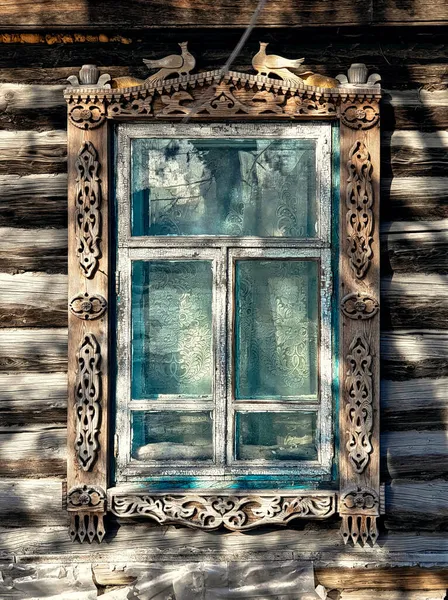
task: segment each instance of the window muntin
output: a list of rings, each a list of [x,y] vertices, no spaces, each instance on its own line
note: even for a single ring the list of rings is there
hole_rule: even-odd
[[[156,124],[147,127],[120,125],[118,147],[121,164],[118,169],[119,246],[118,266],[123,284],[119,304],[117,410],[117,422],[119,433],[118,480],[145,478],[157,473],[168,475],[198,475],[222,477],[249,474],[293,474],[305,479],[329,476],[332,453],[331,426],[331,314],[330,302],[331,272],[330,229],[331,125],[276,125],[268,124],[177,126]],[[314,238],[288,238],[208,235],[180,236],[167,235],[131,237],[131,150],[136,142],[186,135],[197,140],[219,134],[232,141],[277,138],[301,142],[311,140],[316,156],[314,178],[315,202],[319,214]],[[211,352],[213,364],[212,394],[179,394],[179,389],[166,393],[131,395],[133,364],[138,338],[134,336],[135,326],[131,327],[131,293],[135,281],[132,270],[166,270],[176,264],[181,271],[192,267],[194,262],[209,264],[213,272],[212,312],[213,348]],[[290,394],[279,388],[279,393],[245,394],[235,394],[237,337],[235,333],[238,308],[238,269],[252,264],[256,271],[263,265],[272,269],[312,270],[313,276],[305,287],[314,290],[307,296],[309,307],[298,320],[290,317],[290,328],[305,328],[305,313],[314,315],[309,321],[308,389],[301,388]],[[174,423],[182,416],[198,423],[206,417],[213,429],[214,459],[202,448],[197,448],[165,427],[166,434],[172,441],[171,449],[147,427],[144,433],[142,423],[164,419],[171,413]],[[272,416],[275,444],[266,437],[256,440],[256,421],[263,414]],[[284,306],[276,306],[275,314],[282,310],[290,313],[294,295],[303,294],[290,275]],[[272,326],[267,338],[279,336],[285,341],[287,328],[273,332]],[[158,449],[150,444],[165,444]],[[182,445],[191,449],[182,453]]]

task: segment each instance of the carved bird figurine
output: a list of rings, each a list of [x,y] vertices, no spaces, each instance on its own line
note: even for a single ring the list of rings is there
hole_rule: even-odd
[[[269,43],[259,42],[260,48],[258,52],[252,59],[252,65],[259,75],[263,75],[268,76],[271,72],[284,80],[296,83],[303,83],[302,79],[290,71],[289,69],[298,69],[303,62],[304,58],[293,60],[276,55],[266,55],[266,48]]]
[[[187,48],[188,42],[178,43],[181,48],[181,53],[179,56],[174,54],[158,60],[142,60],[149,69],[160,68],[157,72],[146,79],[144,83],[153,83],[161,81],[173,73],[178,73],[179,76],[188,74],[194,67],[196,61],[192,54],[188,52]]]

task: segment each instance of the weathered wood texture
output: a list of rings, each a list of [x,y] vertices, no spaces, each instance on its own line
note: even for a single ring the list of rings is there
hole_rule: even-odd
[[[0,374],[0,422],[4,425],[21,425],[41,423],[59,423],[65,425],[67,412],[67,378],[66,373],[58,373],[10,372]],[[31,360],[27,356],[25,361]]]
[[[400,431],[408,429],[446,429],[448,424],[448,377],[438,378],[437,368],[433,370],[430,377],[419,379],[400,379],[396,381],[382,380],[381,403],[382,431]]]
[[[0,175],[0,226],[36,228],[63,227],[67,227],[66,189],[67,175],[63,174],[43,174],[23,176],[15,175]]]
[[[422,565],[443,566],[448,556],[448,540],[445,532],[391,532],[386,536],[380,537],[379,544],[373,547],[346,546],[337,534],[336,524],[321,523],[312,528],[292,528],[254,532],[247,534],[236,532],[221,534],[183,528],[152,526],[147,523],[141,524],[135,523],[120,523],[110,544],[73,544],[68,537],[66,527],[55,527],[41,528],[29,527],[0,529],[0,544],[5,556],[15,555],[19,562],[33,560],[53,561],[57,563],[87,561],[96,563],[110,561],[122,562],[154,560],[189,562],[194,555],[194,560],[253,560],[258,558],[268,560],[283,559],[314,560],[315,567],[326,567],[336,561],[340,568],[347,566],[357,567],[376,566],[380,563],[394,564],[418,562]]]
[[[406,591],[398,590],[389,590],[387,591],[375,589],[366,589],[361,591],[355,590],[343,590],[338,597],[338,600],[371,600],[373,597],[376,600],[445,600],[445,589],[431,590],[429,591],[425,589],[421,590]]]
[[[137,29],[163,27],[247,27],[257,4],[256,0],[236,0],[230,5],[220,0],[211,5],[207,0],[198,0],[193,4],[184,0],[156,0],[143,4],[135,0],[128,2],[116,2],[113,6],[103,0],[87,5],[81,0],[72,1],[65,11],[60,11],[60,5],[54,0],[45,2],[41,0],[30,4],[24,0],[15,0],[6,3],[2,11],[2,28],[24,29],[28,26],[34,29],[59,28],[108,28]],[[290,0],[281,5],[268,3],[258,18],[258,25],[266,27],[293,27],[314,26],[398,24],[443,23],[448,21],[448,11],[444,2],[440,0],[428,0],[401,5],[381,0],[370,0],[361,4],[345,1],[330,5],[321,4],[308,0],[298,5]]]
[[[67,329],[26,329],[4,329],[0,338],[0,372],[16,371],[33,372],[63,372],[67,370]]]
[[[61,426],[42,424],[35,425],[0,427],[0,477],[27,477],[34,478],[66,476],[66,450],[67,430],[65,426]]]
[[[0,272],[0,327],[63,327],[67,325],[67,276],[63,275],[31,273],[12,275]]]
[[[16,174],[23,175],[43,173],[57,173],[66,171],[66,132],[57,130],[53,131],[37,132],[31,131],[0,131],[0,174]]]

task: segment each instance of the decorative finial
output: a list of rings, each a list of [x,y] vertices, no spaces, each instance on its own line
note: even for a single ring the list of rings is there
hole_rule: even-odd
[[[159,68],[157,72],[146,79],[144,83],[158,83],[162,81],[170,75],[176,73],[180,76],[189,74],[195,66],[196,62],[194,56],[187,50],[188,42],[178,43],[181,48],[181,54],[173,54],[161,59],[155,60],[151,60],[143,59],[143,61],[148,68],[152,69]]]
[[[287,83],[303,84],[303,80],[298,76],[291,72],[289,69],[299,69],[305,58],[303,58],[292,60],[276,55],[266,55],[266,48],[269,43],[259,42],[260,48],[253,58],[252,63],[253,67],[259,75],[269,76],[271,73],[278,76]]]
[[[104,88],[110,88],[110,83],[111,78],[109,74],[104,74],[100,75],[100,72],[97,66],[93,64],[87,64],[82,66],[79,72],[79,77],[73,75],[68,77],[67,80],[73,87]]]
[[[344,74],[340,74],[335,78],[343,85],[366,86],[372,86],[377,85],[379,88],[379,82],[381,81],[381,77],[378,73],[372,74],[368,77],[368,69],[364,63],[353,63],[349,68],[347,73],[348,77]]]

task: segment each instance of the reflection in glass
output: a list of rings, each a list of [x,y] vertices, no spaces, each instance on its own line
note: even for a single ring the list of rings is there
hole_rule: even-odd
[[[132,399],[155,398],[167,394],[194,397],[211,396],[212,389],[212,266],[210,261],[134,261],[132,268]]]
[[[317,208],[316,195],[316,143],[312,139],[133,139],[132,144],[132,235],[210,235],[300,237],[314,237],[316,233]]]
[[[235,362],[235,399],[274,399],[317,394],[318,285],[318,262],[309,260],[240,260],[236,261]]]
[[[213,420],[210,412],[146,411],[132,411],[132,457],[138,460],[145,461],[161,460],[165,461],[180,460],[198,461],[209,460],[213,459]]]
[[[259,459],[271,461],[278,460],[317,460],[316,431],[316,413],[308,412],[253,412],[245,413],[241,412],[236,414],[236,460],[255,460]]]

